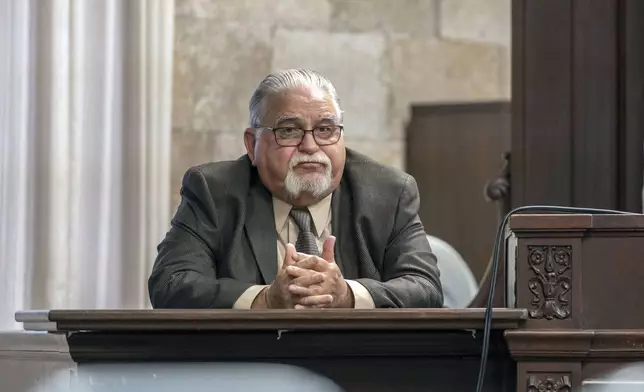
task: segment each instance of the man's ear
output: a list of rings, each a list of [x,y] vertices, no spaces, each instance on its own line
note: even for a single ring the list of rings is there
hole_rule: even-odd
[[[250,159],[252,164],[255,165],[255,146],[257,142],[256,137],[256,130],[253,128],[247,128],[244,133],[244,142],[246,149],[248,155]]]

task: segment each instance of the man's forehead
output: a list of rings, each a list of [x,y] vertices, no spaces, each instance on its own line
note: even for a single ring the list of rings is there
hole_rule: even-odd
[[[334,121],[338,120],[335,106],[330,96],[319,89],[311,88],[299,88],[282,91],[267,97],[264,107],[264,119],[274,123],[282,122],[295,122],[305,120],[312,120],[321,121],[325,120]]]
[[[278,114],[274,121],[277,124],[291,122],[296,122],[305,121],[310,119],[319,122],[325,121],[334,122],[338,122],[338,119],[336,115],[330,112],[326,113],[322,113],[304,117],[303,115],[299,114]]]
[[[300,88],[296,88],[284,90],[276,93],[270,94],[266,99],[269,105],[277,107],[291,107],[295,106],[300,107],[310,106],[315,107],[332,105],[332,98],[325,92],[318,88],[310,87],[302,87]]]

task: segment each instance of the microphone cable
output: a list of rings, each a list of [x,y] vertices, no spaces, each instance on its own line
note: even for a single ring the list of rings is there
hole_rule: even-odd
[[[636,213],[605,209],[541,205],[530,205],[515,208],[505,215],[503,220],[498,228],[494,244],[492,258],[492,267],[490,276],[489,291],[484,320],[484,332],[480,366],[479,371],[476,392],[483,392],[483,388],[488,356],[492,317],[492,313],[495,285],[497,279],[498,267],[500,263],[500,250],[507,224],[511,216],[517,213],[522,212],[560,213],[569,214],[589,214],[622,215],[642,215]]]

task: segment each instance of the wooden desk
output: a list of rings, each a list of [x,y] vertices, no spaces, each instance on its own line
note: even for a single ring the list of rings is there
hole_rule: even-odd
[[[448,310],[444,309],[385,310],[304,310],[300,311],[188,310],[75,311],[19,312],[16,317],[27,328],[68,334],[69,352],[80,369],[84,364],[152,362],[272,362],[299,366],[329,378],[348,391],[392,391],[404,386],[404,391],[427,391],[429,386],[442,390],[471,391],[475,387],[482,345],[483,309]],[[519,328],[527,316],[527,311],[518,309],[499,309],[494,312],[490,359],[487,370],[487,391],[514,391],[516,369],[503,338],[503,332]]]
[[[332,380],[347,391],[423,391],[432,390],[473,391],[476,384],[482,343],[483,309],[460,309],[400,310],[273,311],[219,311],[201,310],[63,311],[19,312],[16,317],[29,330],[47,331],[66,337],[70,357],[78,367],[76,373],[81,375],[85,366],[100,364],[181,363],[192,362],[277,363],[302,367]],[[644,360],[644,330],[526,329],[530,315],[526,309],[495,309],[485,391],[604,391],[600,387],[615,381],[610,378],[611,372],[628,364]],[[609,391],[639,391],[643,384],[618,384],[618,388]],[[146,386],[154,389],[155,381],[151,373],[138,376]],[[644,381],[640,374],[630,381]]]

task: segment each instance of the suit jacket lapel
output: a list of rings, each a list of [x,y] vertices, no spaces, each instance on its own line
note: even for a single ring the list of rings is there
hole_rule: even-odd
[[[354,241],[352,237],[353,228],[350,223],[354,221],[351,215],[351,193],[348,184],[344,178],[338,187],[334,192],[332,199],[332,234],[336,237],[335,250],[334,248],[335,259],[344,277],[348,279],[354,279],[358,277],[358,261]]]
[[[246,233],[259,269],[266,284],[270,284],[275,278],[277,271],[277,240],[271,195],[256,176],[250,189],[247,202],[248,207],[245,222]]]

